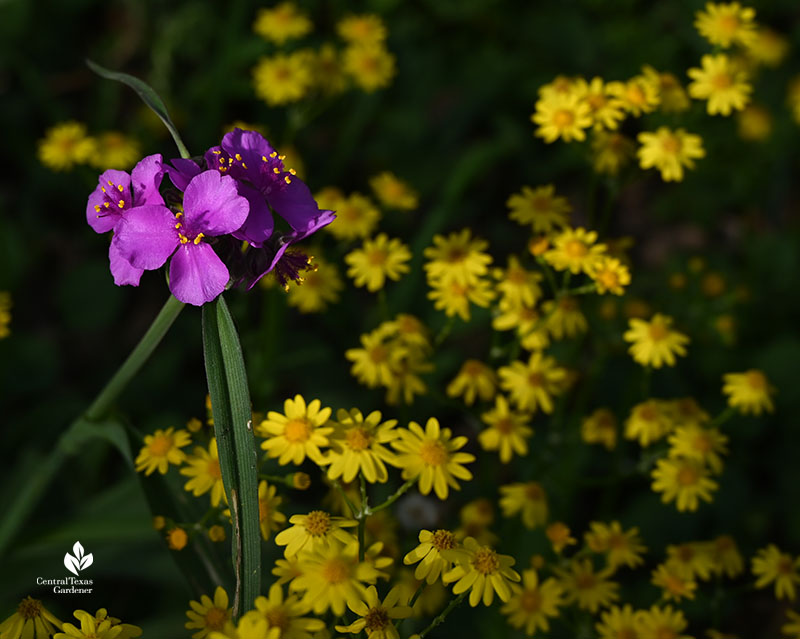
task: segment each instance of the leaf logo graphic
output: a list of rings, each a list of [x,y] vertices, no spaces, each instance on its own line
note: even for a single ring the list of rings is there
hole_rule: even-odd
[[[80,571],[92,565],[93,561],[93,555],[90,553],[85,555],[85,550],[78,540],[76,541],[72,548],[74,556],[67,552],[64,558],[64,565],[69,571],[78,576]]]

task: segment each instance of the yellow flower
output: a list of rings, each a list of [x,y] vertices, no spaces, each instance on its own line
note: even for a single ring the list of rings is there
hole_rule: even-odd
[[[459,546],[453,533],[444,529],[439,529],[432,532],[427,530],[421,530],[418,537],[419,545],[405,555],[402,562],[406,565],[418,563],[414,573],[414,578],[418,580],[426,580],[428,584],[432,584],[438,580],[440,576],[453,568],[453,559],[444,557],[441,552],[457,550]]]
[[[530,357],[527,364],[518,360],[513,362],[508,366],[501,367],[498,371],[501,388],[509,393],[511,399],[520,410],[534,412],[539,409],[546,413],[552,413],[554,409],[553,396],[560,394],[564,389],[566,377],[566,370],[558,366],[554,358],[548,356],[544,356],[542,352],[534,352]]]
[[[642,69],[643,75],[648,81],[657,86],[660,97],[660,102],[659,109],[666,113],[677,113],[685,111],[690,108],[690,101],[684,89],[675,75],[667,72],[659,72],[649,65],[645,65]]]
[[[0,291],[0,339],[7,338],[10,334],[9,326],[11,321],[11,313],[10,311],[12,304],[10,293],[6,291]]]
[[[595,521],[590,523],[590,531],[585,533],[584,538],[587,545],[593,552],[606,554],[607,565],[614,571],[619,567],[624,565],[630,568],[634,568],[643,563],[642,555],[647,551],[646,547],[642,544],[638,527],[634,527],[624,532],[619,521],[612,521],[609,525]]]
[[[528,426],[532,417],[528,414],[515,412],[511,410],[508,402],[504,396],[498,394],[494,408],[481,415],[481,420],[489,426],[478,434],[478,440],[483,449],[489,451],[499,451],[499,456],[502,463],[510,462],[514,453],[520,456],[528,455],[528,446],[527,441],[533,434],[533,429]]]
[[[765,548],[760,549],[752,559],[751,565],[753,574],[757,577],[756,588],[763,588],[774,582],[775,594],[778,599],[787,599],[794,602],[796,596],[796,585],[800,584],[800,575],[797,570],[800,566],[800,557],[794,559],[789,553],[782,553],[775,544],[770,544]]]
[[[618,128],[619,124],[625,117],[623,101],[617,96],[612,95],[600,77],[595,77],[589,82],[581,78],[577,79],[572,90],[589,106],[589,113],[593,120],[595,127],[613,130]]]
[[[395,74],[395,57],[385,49],[382,43],[361,43],[348,46],[344,52],[343,67],[345,72],[350,75],[358,87],[369,93],[388,86]]]
[[[310,637],[309,633],[315,633],[326,627],[322,620],[310,618],[304,616],[309,610],[308,606],[301,604],[296,595],[284,596],[281,584],[275,583],[270,588],[267,596],[258,596],[254,602],[255,608],[253,612],[261,616],[266,620],[268,628],[265,639],[303,639]]]
[[[460,487],[456,479],[467,481],[472,480],[472,475],[463,465],[474,461],[475,457],[470,453],[457,452],[469,441],[465,436],[453,437],[450,428],[441,428],[436,417],[430,417],[427,422],[424,431],[418,423],[411,421],[407,430],[401,428],[398,432],[398,438],[391,442],[398,454],[395,463],[397,467],[402,468],[402,479],[407,480],[419,478],[419,491],[425,496],[433,489],[439,499],[445,500],[449,494],[448,486],[458,491]]]
[[[546,324],[542,320],[542,314],[534,306],[511,301],[507,299],[501,299],[498,309],[498,313],[492,318],[492,328],[499,331],[503,331],[516,329],[522,347],[527,350],[533,351],[545,349],[550,342]]]
[[[55,171],[65,171],[71,169],[74,165],[87,162],[95,150],[95,140],[87,136],[86,127],[82,124],[75,122],[65,122],[51,128],[46,132],[45,137],[38,142],[38,157],[42,164]]]
[[[343,547],[331,544],[327,549],[302,554],[299,564],[301,574],[293,579],[290,589],[294,591],[304,591],[300,604],[308,606],[316,615],[320,615],[330,609],[336,617],[344,614],[346,605],[358,605],[365,593],[365,583],[374,584],[380,575],[377,569],[366,562],[359,562],[357,552],[357,544]]]
[[[669,457],[683,457],[689,459],[694,459],[708,466],[712,473],[721,474],[723,465],[721,456],[728,453],[727,447],[728,437],[717,428],[704,428],[699,425],[690,423],[685,425],[679,425],[669,437],[668,442],[670,446]]]
[[[744,569],[743,559],[739,551],[735,541],[730,535],[722,535],[711,541],[711,554],[713,562],[713,570],[716,574],[720,575],[724,574],[730,578],[738,576]]]
[[[349,197],[342,197],[337,201],[333,201],[329,203],[335,210],[337,216],[335,220],[325,227],[337,239],[349,241],[360,238],[364,239],[370,236],[380,220],[380,212],[369,197],[354,191]]]
[[[597,237],[597,233],[583,228],[568,228],[552,239],[553,247],[544,254],[544,259],[558,271],[568,270],[575,275],[581,272],[590,274],[606,249],[606,244],[595,244]]]
[[[494,297],[494,293],[489,282],[483,279],[474,280],[466,284],[462,283],[455,279],[428,279],[432,290],[428,292],[427,297],[433,301],[435,310],[443,310],[446,316],[451,317],[457,315],[464,321],[469,321],[471,316],[470,311],[470,302],[482,308],[488,307]]]
[[[769,138],[772,132],[772,117],[769,111],[765,108],[759,105],[750,104],[737,115],[737,130],[740,137],[746,141],[761,142]]]
[[[662,438],[674,428],[674,423],[667,403],[660,400],[650,399],[633,407],[630,415],[625,424],[625,439],[637,440],[641,446],[646,447]]]
[[[186,547],[188,540],[188,534],[182,527],[175,527],[174,528],[168,529],[166,533],[166,538],[169,549],[179,551]]]
[[[322,409],[320,400],[316,399],[307,404],[301,394],[297,394],[294,399],[286,399],[284,405],[284,414],[272,411],[268,413],[267,418],[255,428],[256,435],[267,438],[260,447],[267,451],[267,455],[272,458],[278,457],[278,464],[283,465],[290,463],[301,465],[307,456],[318,464],[322,459],[321,449],[329,445],[328,437],[333,431],[333,426],[327,426],[332,410],[327,407]]]
[[[568,526],[562,522],[558,521],[548,525],[545,530],[545,534],[553,547],[553,551],[560,554],[566,546],[576,544],[577,540],[571,536],[571,532]]]
[[[660,565],[651,572],[651,583],[658,587],[662,588],[662,599],[666,601],[672,600],[678,602],[683,598],[690,599],[694,599],[694,594],[698,584],[690,577],[688,577],[673,565],[668,562]]]
[[[270,9],[260,8],[252,29],[260,36],[269,41],[282,45],[289,40],[299,38],[310,32],[312,28],[312,23],[305,14],[299,11],[293,2],[283,2]]]
[[[342,19],[337,23],[336,28],[338,35],[351,44],[378,44],[386,40],[387,30],[380,17],[374,14],[365,14],[355,15],[351,14]]]
[[[111,619],[105,618],[99,621],[96,617],[83,610],[75,610],[73,614],[76,619],[80,622],[80,629],[71,623],[65,622],[61,628],[64,632],[58,632],[53,635],[54,639],[118,639],[124,635],[131,636],[124,632],[124,628],[119,625],[113,625]],[[24,636],[23,639],[28,639],[28,636]],[[38,635],[28,635],[34,637]]]
[[[669,605],[662,608],[654,605],[648,611],[642,610],[637,613],[637,629],[639,639],[680,639],[684,637],[682,633],[688,624],[682,611],[674,609]]]
[[[361,383],[371,388],[383,385],[389,385],[394,377],[395,361],[406,354],[406,349],[388,339],[390,335],[381,330],[376,330],[360,336],[361,348],[355,349],[348,349],[345,353],[346,358],[354,363],[350,372]]]
[[[111,625],[111,634],[118,633],[114,628],[121,627],[121,631],[116,635],[116,639],[132,639],[142,636],[142,628],[131,624],[121,623],[121,619],[108,616],[108,612],[106,608],[101,608],[96,611],[94,616],[96,624],[101,624],[108,619]]]
[[[512,595],[511,582],[520,582],[521,576],[511,568],[516,562],[511,556],[498,554],[488,546],[481,546],[473,537],[467,537],[463,544],[465,553],[444,550],[446,558],[449,554],[457,565],[442,577],[445,584],[454,583],[453,594],[458,595],[471,589],[468,601],[473,608],[482,600],[485,606],[490,606],[496,593],[503,602],[508,602]]]
[[[49,639],[56,630],[62,628],[62,622],[46,609],[39,600],[27,596],[18,604],[16,612],[0,623],[0,636],[4,639]]]
[[[637,138],[641,145],[637,153],[641,168],[645,169],[654,168],[659,170],[664,181],[682,181],[684,176],[684,168],[694,169],[694,160],[705,157],[701,136],[688,133],[681,128],[674,131],[666,127],[660,127],[654,132],[643,132],[638,134]]]
[[[317,313],[326,310],[329,304],[333,304],[339,301],[339,293],[344,287],[339,271],[335,264],[317,256],[315,260],[315,268],[305,273],[301,285],[291,287],[287,292],[287,300],[289,305],[295,307],[302,313]]]
[[[496,543],[498,537],[492,533],[488,528],[493,524],[495,517],[494,510],[492,502],[485,498],[479,498],[467,503],[462,507],[459,514],[461,525],[455,532],[456,539],[462,540],[470,536],[475,538],[481,543],[490,545]]]
[[[332,517],[329,513],[319,510],[314,510],[305,515],[294,515],[288,520],[293,526],[280,532],[275,538],[275,543],[280,546],[285,546],[284,556],[289,558],[298,554],[301,550],[306,551],[325,549],[332,544],[339,544],[346,545],[352,542],[354,536],[344,528],[357,526],[357,521],[341,517]]]
[[[718,483],[709,478],[709,470],[696,461],[682,458],[657,460],[656,467],[651,473],[653,479],[652,488],[655,492],[662,492],[661,501],[665,503],[675,500],[679,511],[693,511],[697,510],[700,498],[707,502],[712,502],[712,492],[717,490]]]
[[[334,425],[334,437],[331,442],[332,448],[323,462],[329,465],[327,473],[329,479],[333,480],[341,477],[344,482],[351,482],[360,471],[364,477],[369,483],[384,482],[389,478],[385,463],[396,464],[396,456],[384,446],[399,436],[395,428],[398,420],[391,420],[381,423],[382,417],[380,411],[373,411],[365,418],[360,410],[354,408],[349,411],[341,409],[337,412],[337,421]]]
[[[595,282],[597,288],[597,292],[602,295],[609,292],[615,295],[624,295],[624,287],[630,284],[631,278],[630,273],[627,266],[622,263],[619,259],[608,256],[600,256],[602,257],[593,263],[588,274]]]
[[[371,292],[377,291],[384,287],[386,278],[396,281],[405,273],[409,272],[410,268],[406,262],[411,259],[411,253],[406,245],[396,238],[390,240],[385,233],[381,233],[373,239],[364,241],[362,248],[351,251],[345,257],[345,261],[349,266],[346,274],[354,280],[354,284],[358,287],[366,286],[367,290]]]
[[[770,67],[775,67],[779,66],[786,56],[789,49],[789,44],[786,38],[766,27],[761,27],[756,30],[755,38],[747,45],[747,52],[752,60]]]
[[[607,408],[600,408],[595,410],[592,414],[582,420],[581,429],[581,436],[584,442],[588,444],[602,444],[609,450],[615,449],[617,438],[617,420],[613,413]]]
[[[782,633],[793,639],[800,637],[800,613],[794,611],[787,608],[786,615],[787,622],[781,628]]]
[[[632,344],[629,348],[629,352],[635,361],[643,366],[651,366],[658,369],[663,365],[674,366],[676,362],[675,355],[686,356],[686,350],[685,345],[689,343],[689,339],[686,335],[670,328],[673,321],[671,317],[656,312],[649,321],[634,318],[629,320],[629,330],[624,333],[623,338]]]
[[[501,304],[516,305],[523,305],[532,308],[542,296],[542,290],[539,283],[543,278],[541,272],[528,270],[521,265],[520,260],[516,255],[510,255],[508,260],[506,269],[496,269],[494,275],[498,282],[496,286],[501,295]]]
[[[545,632],[549,631],[548,617],[556,617],[560,614],[558,608],[564,605],[562,587],[554,578],[550,577],[540,583],[536,570],[525,570],[522,575],[522,582],[521,586],[514,587],[512,596],[501,608],[501,612],[508,616],[508,622],[512,627],[524,629],[527,636],[533,636],[538,628]]]
[[[535,132],[536,136],[543,138],[546,143],[554,142],[561,137],[565,142],[585,140],[586,136],[584,129],[590,127],[593,123],[589,105],[576,92],[565,94],[559,94],[555,93],[540,97],[535,105],[536,111],[531,115],[531,119],[538,127]]]
[[[694,25],[700,34],[712,44],[727,48],[734,44],[749,45],[756,37],[755,10],[749,7],[742,7],[738,2],[726,3],[716,3],[708,2],[704,11],[697,11]]]
[[[135,461],[137,472],[143,472],[148,476],[157,470],[161,474],[166,474],[169,464],[180,465],[186,460],[186,454],[180,449],[191,443],[191,435],[184,429],[173,432],[175,428],[171,427],[165,430],[157,429],[155,433],[144,437],[144,445]]]
[[[219,586],[215,589],[213,600],[206,595],[202,595],[199,602],[193,600],[189,602],[191,609],[185,612],[189,620],[185,625],[185,629],[198,630],[192,635],[192,639],[202,639],[206,637],[213,631],[221,631],[232,615],[232,610],[229,606],[229,600],[227,592]]]
[[[272,532],[276,531],[286,522],[286,516],[277,509],[282,501],[282,497],[276,495],[276,487],[268,484],[266,480],[259,481],[258,489],[259,507],[259,522],[262,538],[266,541],[268,541]],[[230,515],[230,511],[226,511],[225,514]]]
[[[635,142],[620,132],[609,132],[601,130],[593,132],[591,144],[593,159],[593,168],[597,173],[613,176],[618,175],[620,169],[628,165],[634,156]]]
[[[183,487],[195,496],[199,496],[210,491],[211,505],[216,507],[225,496],[218,454],[216,438],[212,438],[207,451],[204,447],[196,447],[187,462],[188,466],[181,469],[180,473],[191,478]]]
[[[728,405],[739,410],[743,415],[753,414],[757,416],[764,410],[770,413],[774,411],[774,406],[771,396],[777,391],[770,383],[762,371],[755,369],[751,369],[742,373],[728,373],[723,376],[723,393],[728,396]]]
[[[601,639],[639,639],[639,635],[637,629],[637,622],[638,614],[635,612],[630,604],[626,604],[621,608],[615,605],[609,608],[609,610],[601,613],[599,622],[594,625]]]
[[[360,619],[347,626],[335,625],[336,632],[358,634],[363,630],[370,639],[399,639],[399,634],[392,620],[408,618],[412,613],[412,609],[408,606],[401,587],[397,586],[391,589],[382,602],[378,598],[377,589],[373,586],[369,586],[366,590],[364,596],[360,601],[348,600],[347,605]]]
[[[369,183],[375,195],[382,204],[389,208],[403,210],[413,210],[417,208],[418,204],[418,195],[408,184],[401,180],[391,172],[385,171],[369,179]]]
[[[424,249],[423,254],[429,260],[424,266],[429,283],[436,281],[454,281],[464,285],[477,282],[482,277],[488,274],[488,266],[492,260],[491,256],[485,251],[488,246],[487,242],[480,238],[472,238],[470,229],[466,228],[458,232],[453,232],[446,237],[441,235],[435,235],[433,239],[433,245]]]
[[[564,296],[557,300],[548,300],[541,306],[546,318],[546,327],[550,334],[557,340],[574,337],[587,330],[588,326],[586,318],[581,311],[577,297]]]
[[[208,533],[209,539],[213,542],[222,542],[226,540],[226,533],[224,527],[220,525],[214,525],[209,528]],[[263,536],[263,529],[262,534]]]
[[[667,564],[671,571],[687,579],[696,579],[707,580],[711,578],[711,573],[714,568],[713,549],[712,544],[705,542],[688,542],[683,544],[667,546]]]
[[[577,602],[578,607],[594,614],[602,607],[608,606],[618,599],[618,584],[607,579],[612,573],[610,567],[595,573],[592,563],[589,559],[572,559],[569,565],[569,569],[559,568],[554,569],[566,594],[565,604]]]
[[[561,229],[568,225],[568,218],[572,208],[565,197],[555,195],[555,187],[551,184],[534,188],[523,186],[521,192],[511,195],[505,205],[510,209],[509,218],[523,226],[530,225],[534,233],[548,233],[556,229]]]
[[[307,49],[287,54],[277,54],[271,57],[261,57],[253,72],[253,78],[257,97],[261,98],[270,106],[277,106],[295,102],[305,97],[313,83],[313,57]]]
[[[720,114],[727,117],[734,110],[742,110],[750,100],[749,95],[752,91],[752,86],[749,82],[748,74],[742,70],[724,54],[717,55],[704,55],[701,59],[702,68],[690,68],[687,73],[694,80],[689,86],[689,94],[694,98],[708,100],[707,111],[710,115]]]
[[[461,367],[457,375],[448,385],[446,391],[448,396],[453,398],[462,396],[466,405],[470,407],[478,396],[483,401],[489,401],[494,397],[496,390],[496,374],[491,368],[479,360],[467,359]]]
[[[520,513],[524,525],[529,529],[533,529],[546,523],[548,516],[548,505],[546,493],[540,483],[533,481],[523,483],[517,483],[501,486],[499,490],[501,495],[499,503],[505,517],[513,517]]]
[[[329,96],[339,94],[347,88],[347,80],[342,67],[341,53],[332,44],[323,44],[314,54],[312,60],[313,84],[324,94]],[[320,205],[320,209],[330,209],[330,207]],[[298,175],[300,175],[299,167],[295,166],[298,170]]]
[[[226,623],[222,631],[211,631],[208,636],[208,639],[268,639],[272,639],[279,635],[268,636],[267,631],[268,625],[267,620],[256,611],[252,610],[244,614],[235,625],[231,619]]]
[[[89,159],[90,166],[100,169],[119,169],[124,170],[133,167],[141,157],[141,151],[139,142],[116,131],[110,131],[101,134],[95,138],[96,143],[94,151]]]
[[[622,100],[625,109],[635,117],[638,117],[644,113],[649,113],[653,111],[660,105],[661,99],[659,92],[660,81],[650,75],[640,75],[629,79],[626,83],[618,82],[609,83],[607,89],[610,94]]]

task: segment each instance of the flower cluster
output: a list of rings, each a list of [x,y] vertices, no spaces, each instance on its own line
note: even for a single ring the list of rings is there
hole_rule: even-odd
[[[78,165],[88,165],[95,168],[108,169],[126,169],[134,165],[141,152],[137,141],[117,131],[109,131],[94,135],[89,135],[85,125],[74,121],[60,123],[50,128],[39,142],[38,155],[42,164],[55,171],[67,171]]]

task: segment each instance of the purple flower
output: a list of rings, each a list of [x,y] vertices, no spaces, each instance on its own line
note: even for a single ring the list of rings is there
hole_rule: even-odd
[[[86,211],[87,223],[98,233],[116,231],[123,219],[135,208],[146,205],[163,205],[164,201],[159,191],[160,185],[165,171],[162,156],[155,154],[144,158],[135,166],[131,174],[118,170],[108,170],[100,175],[98,186],[88,199]],[[113,241],[109,249],[110,269],[116,285],[138,285],[143,270],[132,265],[119,252]]]
[[[175,297],[183,302],[199,306],[214,299],[223,292],[230,278],[228,269],[212,248],[207,238],[232,233],[241,227],[248,215],[248,200],[238,195],[235,180],[216,171],[205,171],[190,179],[185,189],[183,203],[183,212],[174,213],[162,204],[148,205],[133,208],[124,216],[112,242],[123,258],[136,268],[151,270],[161,267],[172,256],[170,264],[170,289]]]

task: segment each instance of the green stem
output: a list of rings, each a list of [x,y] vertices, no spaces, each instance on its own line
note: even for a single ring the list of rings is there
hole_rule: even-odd
[[[650,396],[651,384],[652,373],[652,369],[649,365],[644,367],[644,374],[642,382],[642,394],[643,400],[647,400]]]
[[[366,488],[366,482],[363,473],[359,474],[361,498],[361,509],[358,515],[358,540],[359,548],[358,552],[359,556],[359,561],[363,561],[365,554],[365,526],[369,511],[368,506]]]
[[[554,298],[557,298],[559,293],[559,289],[555,279],[554,273],[548,263],[541,256],[537,256],[536,260],[544,272]]]
[[[354,518],[358,519],[359,511],[347,495],[346,492],[338,480],[334,480],[333,483],[334,487],[339,491],[343,499],[350,510]]]
[[[418,636],[418,639],[422,639],[440,624],[444,622],[446,618],[463,600],[469,591],[467,590],[451,601],[449,605],[445,608],[443,612],[433,619],[429,626],[424,629]]]
[[[416,478],[407,481],[391,496],[383,503],[373,508],[369,509],[367,514],[372,514],[389,507],[415,484],[417,480]]]
[[[454,315],[448,318],[446,323],[435,337],[434,342],[434,346],[436,347],[440,346],[450,333],[454,327],[456,319]]]
[[[390,315],[386,292],[382,287],[378,292],[378,299],[381,316],[382,320],[386,322],[390,320]]]
[[[711,428],[720,426],[726,422],[737,413],[735,408],[728,406],[716,417],[711,421],[708,427]]]

